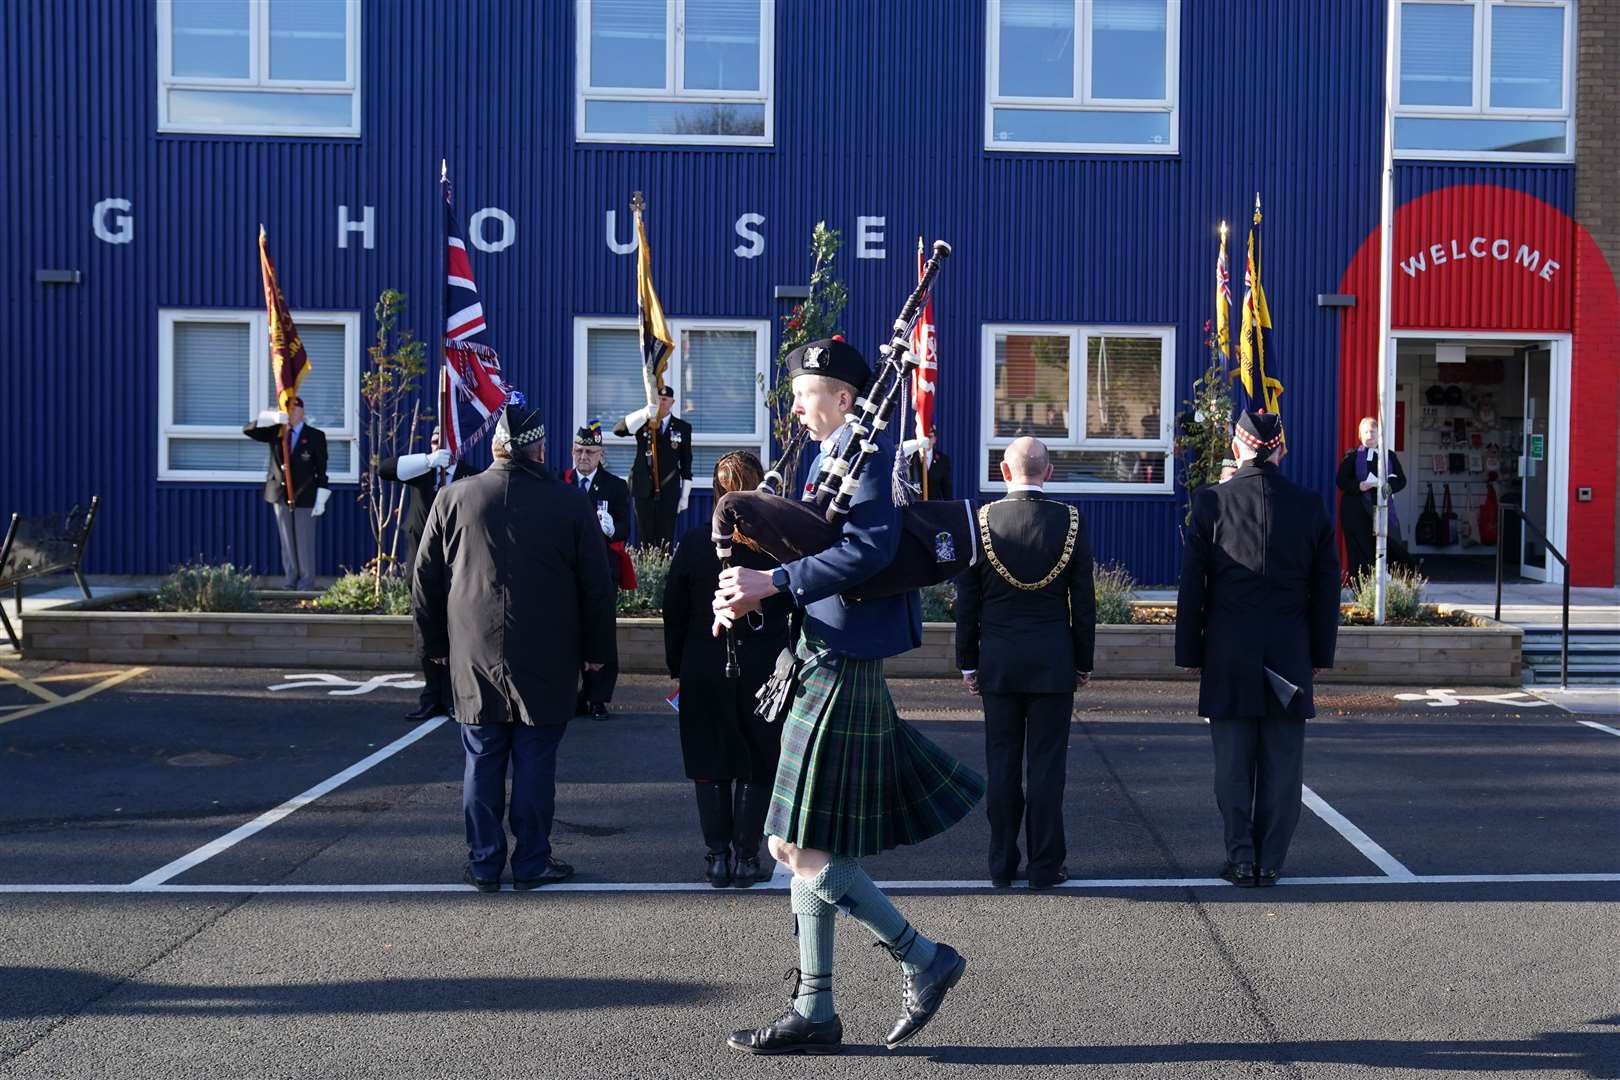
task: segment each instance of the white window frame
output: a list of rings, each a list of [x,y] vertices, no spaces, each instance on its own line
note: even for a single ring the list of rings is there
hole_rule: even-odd
[[[1090,85],[1092,50],[1093,5],[1087,0],[1076,0],[1075,26],[1080,48],[1075,49],[1074,76],[1075,93],[1071,98],[999,96],[999,36],[1001,0],[987,0],[987,80],[985,96],[985,150],[996,151],[1123,155],[1179,155],[1179,68],[1181,0],[1166,0],[1166,95],[1160,100],[1092,97]],[[1169,139],[1166,144],[1140,143],[1057,143],[995,140],[995,112],[997,108],[1033,109],[1063,112],[1124,112],[1169,113]]]
[[[1402,0],[1396,6],[1396,21],[1389,46],[1395,51],[1396,88],[1395,119],[1431,119],[1562,120],[1566,126],[1566,151],[1561,154],[1497,151],[1404,149],[1397,145],[1393,151],[1396,158],[1411,160],[1445,160],[1522,162],[1571,162],[1575,155],[1574,77],[1577,6],[1568,0]],[[1557,109],[1497,108],[1489,105],[1491,66],[1491,25],[1494,12],[1502,7],[1555,8],[1563,10],[1564,19],[1562,107]],[[1472,54],[1473,66],[1472,104],[1465,106],[1402,105],[1399,101],[1400,88],[1402,23],[1407,2],[1474,9]]]
[[[666,385],[680,387],[683,356],[683,334],[689,331],[737,331],[754,333],[755,342],[755,431],[734,433],[692,432],[692,446],[756,447],[763,462],[770,453],[770,423],[762,389],[768,376],[771,323],[767,320],[685,318],[666,320],[674,339],[665,376]],[[593,419],[602,420],[604,443],[615,446],[634,446],[634,436],[621,437],[613,435],[612,426],[620,417],[591,417],[587,415],[587,380],[588,332],[594,329],[636,330],[639,321],[633,317],[577,317],[574,321],[572,431]],[[694,487],[706,490],[712,488],[712,476],[694,474]],[[678,398],[674,414],[682,415]]]
[[[576,96],[575,137],[577,142],[594,143],[672,145],[774,146],[774,0],[760,0],[759,91],[686,90],[685,86],[684,36],[686,0],[665,0],[665,85],[661,88],[596,87],[590,83],[590,32],[591,0],[576,0]],[[685,104],[743,104],[764,106],[764,130],[761,136],[735,136],[704,134],[590,133],[586,129],[586,106],[589,101],[627,100]]]
[[[1164,495],[1173,493],[1172,428],[1174,418],[1176,355],[1176,328],[1168,325],[1090,325],[1027,323],[987,323],[981,327],[980,432],[977,469],[981,491],[1006,491],[1006,483],[990,471],[989,451],[1010,445],[1015,436],[995,437],[995,340],[998,335],[1038,335],[1068,338],[1070,361],[1068,406],[1072,433],[1068,438],[1041,437],[1050,451],[1162,451],[1165,455],[1164,479],[1154,484],[1111,482],[1050,482],[1045,489],[1055,493]],[[1156,337],[1161,341],[1160,439],[1089,438],[1084,434],[1089,380],[1088,340],[1095,336]]]
[[[187,425],[174,422],[173,395],[174,326],[178,323],[213,323],[248,326],[250,347],[247,362],[249,413],[242,422],[251,422],[258,413],[274,406],[270,390],[268,319],[265,309],[160,309],[159,314],[159,431],[157,453],[157,479],[161,481],[219,483],[264,482],[264,466],[249,470],[182,470],[169,467],[170,439],[244,439],[240,425]],[[297,326],[336,325],[344,327],[344,425],[340,428],[322,428],[330,443],[347,441],[353,443],[348,471],[328,473],[332,483],[358,483],[360,466],[359,400],[360,312],[291,312],[293,321]]]
[[[356,0],[346,0],[347,78],[336,81],[270,79],[270,45],[269,0],[251,0],[249,29],[250,41],[248,78],[233,78],[177,76],[172,73],[172,0],[155,0],[157,8],[158,131],[178,133],[358,137],[361,133],[360,38],[360,3]],[[202,125],[170,120],[168,102],[170,90],[212,90],[216,91],[327,94],[347,91],[351,96],[351,123],[343,127],[296,125]]]

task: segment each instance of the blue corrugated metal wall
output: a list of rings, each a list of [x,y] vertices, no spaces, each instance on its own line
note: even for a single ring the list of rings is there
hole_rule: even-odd
[[[977,475],[981,323],[998,321],[1175,324],[1180,394],[1203,367],[1202,322],[1209,317],[1216,221],[1234,222],[1234,290],[1253,192],[1265,197],[1268,284],[1292,438],[1286,471],[1327,493],[1336,456],[1337,318],[1313,299],[1330,291],[1377,220],[1382,4],[1184,3],[1180,71],[1180,154],[1165,158],[989,153],[982,149],[986,22],[982,0],[781,0],[776,17],[775,147],[729,149],[573,144],[574,26],[571,3],[368,1],[362,20],[363,136],[357,140],[156,135],[155,16],[150,0],[0,5],[4,82],[5,311],[20,331],[0,378],[0,509],[42,510],[101,492],[108,506],[89,563],[99,571],[152,571],[197,554],[272,568],[276,550],[270,518],[252,485],[157,484],[157,312],[162,306],[256,308],[262,301],[254,249],[256,224],[268,224],[283,284],[294,307],[366,312],[386,286],[408,291],[420,336],[436,341],[443,265],[436,163],[448,157],[461,214],[496,205],[516,218],[516,244],[500,253],[472,253],[495,344],[517,383],[550,410],[552,460],[567,452],[574,317],[631,312],[632,257],[612,254],[603,241],[604,212],[623,209],[632,188],[647,192],[661,294],[672,316],[779,318],[773,285],[803,283],[810,226],[823,218],[847,235],[840,269],[853,294],[845,325],[851,340],[872,349],[911,283],[914,236],[945,237],[957,248],[936,300],[943,365],[940,418],[959,491],[972,491]],[[1179,496],[1082,498],[1100,557],[1125,562],[1144,583],[1175,579]],[[1403,166],[1402,199],[1457,180],[1486,178],[1570,206],[1571,168]],[[367,533],[349,491],[318,529],[324,570],[364,560]],[[134,201],[135,242],[113,247],[92,236],[91,205],[109,195]],[[376,248],[336,247],[338,205],[375,207]],[[885,216],[887,260],[854,259],[856,216]],[[765,215],[763,257],[735,258],[733,223],[745,211]],[[82,269],[80,286],[34,285],[38,267]]]

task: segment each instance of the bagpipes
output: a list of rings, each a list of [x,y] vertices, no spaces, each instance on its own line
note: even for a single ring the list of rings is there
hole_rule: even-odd
[[[814,495],[802,500],[783,497],[786,479],[809,433],[799,426],[757,490],[728,492],[715,503],[711,532],[722,567],[728,566],[734,539],[785,564],[836,546],[862,475],[879,448],[876,438],[884,430],[920,361],[911,351],[910,336],[951,246],[938,240],[918,282],[894,323],[892,340],[879,348],[881,360],[866,392],[856,400],[857,413],[845,416],[851,434],[839,453],[826,456],[812,483]],[[894,563],[844,594],[847,599],[862,600],[904,593],[954,577],[977,560],[977,524],[968,500],[911,503],[901,506],[902,536]],[[727,633],[727,675],[733,677],[736,669],[733,637]]]

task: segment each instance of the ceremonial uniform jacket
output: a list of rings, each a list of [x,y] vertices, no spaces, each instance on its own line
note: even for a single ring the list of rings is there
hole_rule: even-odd
[[[608,471],[605,465],[600,465],[592,476],[589,488],[581,492],[586,495],[594,513],[598,505],[605,503],[614,524],[613,537],[603,537],[608,542],[625,542],[629,539],[630,517],[630,492],[625,480]],[[563,482],[576,490],[580,490],[576,471],[571,468],[563,472]]]
[[[610,662],[616,658],[614,596],[599,524],[587,500],[536,463],[497,458],[489,469],[441,490],[430,511],[413,578],[413,613],[425,658],[448,657],[456,720],[465,723],[562,724],[572,716],[582,662]]]
[[[660,491],[671,488],[679,489],[681,480],[692,480],[692,430],[689,423],[671,414],[663,424],[653,419],[645,423],[635,432],[637,450],[630,476],[631,493],[638,498],[648,498],[655,495],[652,466],[653,429],[657,428],[657,453]],[[622,417],[613,429],[615,435],[623,437],[631,434]]]
[[[1192,521],[1186,528],[1176,627],[1176,665],[1202,668],[1198,713],[1212,719],[1266,716],[1271,687],[1264,669],[1269,668],[1299,688],[1288,710],[1299,719],[1313,717],[1312,669],[1332,667],[1339,619],[1340,565],[1333,531],[1321,496],[1286,479],[1274,465],[1244,464],[1227,483],[1201,488],[1193,498]]]
[[[1073,693],[1076,673],[1092,671],[1096,617],[1092,558],[1086,521],[1076,509],[1077,525],[1072,554],[1055,580],[1038,590],[1018,589],[1005,580],[982,551],[977,562],[957,578],[956,660],[961,671],[977,670],[981,690],[993,693]],[[1036,491],[1015,491],[988,508],[989,539],[1000,562],[1016,580],[1032,584],[1044,579],[1062,559],[1070,523],[1069,507]]]
[[[910,650],[922,644],[921,606],[917,592],[864,600],[847,600],[841,593],[879,574],[893,562],[901,540],[901,514],[892,501],[891,480],[895,449],[886,435],[877,436],[879,451],[869,459],[843,524],[840,541],[827,550],[784,565],[793,602],[805,609],[805,634],[824,643],[831,652],[864,659],[890,657]],[[846,424],[830,441],[834,447],[843,445],[850,431]],[[808,473],[813,479],[821,461],[819,454]]]
[[[453,467],[453,475],[441,481],[438,470],[434,469],[410,479],[401,480],[397,472],[399,457],[387,457],[379,462],[379,474],[383,480],[406,484],[409,490],[404,526],[407,543],[406,569],[413,567],[430,509],[441,486],[447,486],[450,481],[463,479],[477,472],[465,460],[457,461]]]
[[[292,446],[292,461],[290,475],[294,506],[298,508],[314,508],[317,489],[330,486],[327,474],[328,456],[326,434],[306,421],[301,427]],[[286,505],[287,491],[284,481],[282,428],[278,425],[259,427],[251,423],[243,427],[243,435],[269,446],[269,458],[263,492],[266,503]]]

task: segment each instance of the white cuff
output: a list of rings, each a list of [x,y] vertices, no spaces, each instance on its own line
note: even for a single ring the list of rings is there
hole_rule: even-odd
[[[429,455],[424,453],[401,455],[396,462],[396,474],[399,480],[404,481],[423,475],[429,471],[430,467]]]

